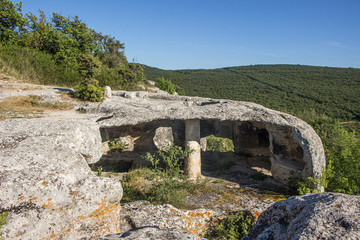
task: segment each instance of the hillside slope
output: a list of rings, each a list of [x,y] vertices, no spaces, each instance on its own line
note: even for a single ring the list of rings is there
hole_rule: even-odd
[[[255,102],[268,107],[294,114],[298,116],[305,113],[314,112],[343,120],[360,119],[360,69],[352,68],[340,68],[320,67],[297,65],[256,65],[254,66],[232,67],[218,69],[204,70],[163,70],[156,68],[144,66],[145,73],[145,77],[150,80],[154,80],[160,76],[170,79],[173,83],[177,84],[185,89],[186,95]]]

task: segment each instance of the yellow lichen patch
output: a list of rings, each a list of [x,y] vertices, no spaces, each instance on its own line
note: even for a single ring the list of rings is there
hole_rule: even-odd
[[[48,187],[49,183],[50,182],[45,181],[44,180],[41,184],[47,187]]]
[[[255,210],[252,210],[250,211],[254,218],[254,222],[256,223],[261,213],[262,212],[259,212]]]
[[[100,203],[99,202],[98,208],[89,215],[87,216],[82,215],[77,217],[72,220],[70,227],[64,228],[56,232],[52,232],[50,239],[59,239],[61,235],[65,240],[67,236],[71,235],[71,232],[78,232],[83,231],[77,227],[81,226],[91,231],[83,232],[83,237],[94,237],[100,235],[105,235],[117,233],[120,231],[120,224],[119,220],[120,216],[120,201],[113,203],[106,202],[105,199]]]
[[[24,196],[20,196],[19,195],[18,200],[23,200],[24,198]]]

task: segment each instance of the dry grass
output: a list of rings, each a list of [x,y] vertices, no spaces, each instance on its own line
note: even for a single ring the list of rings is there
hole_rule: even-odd
[[[72,109],[73,105],[69,103],[54,103],[40,102],[43,100],[41,97],[34,95],[26,96],[7,97],[4,101],[0,102],[0,120],[11,118],[37,118],[42,116],[45,110],[65,110]]]

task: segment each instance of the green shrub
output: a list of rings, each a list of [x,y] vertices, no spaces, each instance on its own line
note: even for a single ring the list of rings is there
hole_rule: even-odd
[[[185,158],[188,157],[191,152],[192,151],[188,149],[182,150],[180,147],[176,146],[171,146],[169,149],[164,151],[160,150],[153,154],[147,153],[144,157],[145,160],[149,161],[154,169],[158,169],[162,171],[166,176],[173,177],[178,177],[181,175],[182,171],[183,163]]]
[[[227,218],[216,222],[214,227],[212,231],[208,233],[206,237],[210,239],[214,239],[235,240],[240,239],[249,233],[252,227],[255,223],[254,219],[250,211],[244,211],[243,212],[239,212],[227,215]]]
[[[260,172],[257,172],[251,175],[251,178],[255,180],[262,181],[264,181],[267,177],[262,171],[258,171]]]
[[[98,82],[95,80],[93,80],[89,82],[90,83],[84,82],[80,83],[75,89],[75,91],[74,96],[83,100],[88,101],[99,102],[104,101],[104,93],[105,89],[102,87],[98,86]]]
[[[185,92],[181,87],[174,84],[169,80],[168,80],[163,77],[160,77],[156,79],[156,81],[155,86],[162,90],[163,90],[169,93],[169,94],[173,94],[176,92],[180,95],[185,95]]]

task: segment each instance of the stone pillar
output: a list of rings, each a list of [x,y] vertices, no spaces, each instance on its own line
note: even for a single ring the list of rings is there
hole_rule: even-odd
[[[112,96],[112,92],[110,86],[105,86],[105,92],[104,93],[106,98],[111,98]]]
[[[193,151],[185,161],[185,172],[189,179],[194,180],[201,176],[201,158],[200,135],[200,120],[198,119],[192,119],[190,120],[186,120],[185,123],[185,146],[192,150]]]

